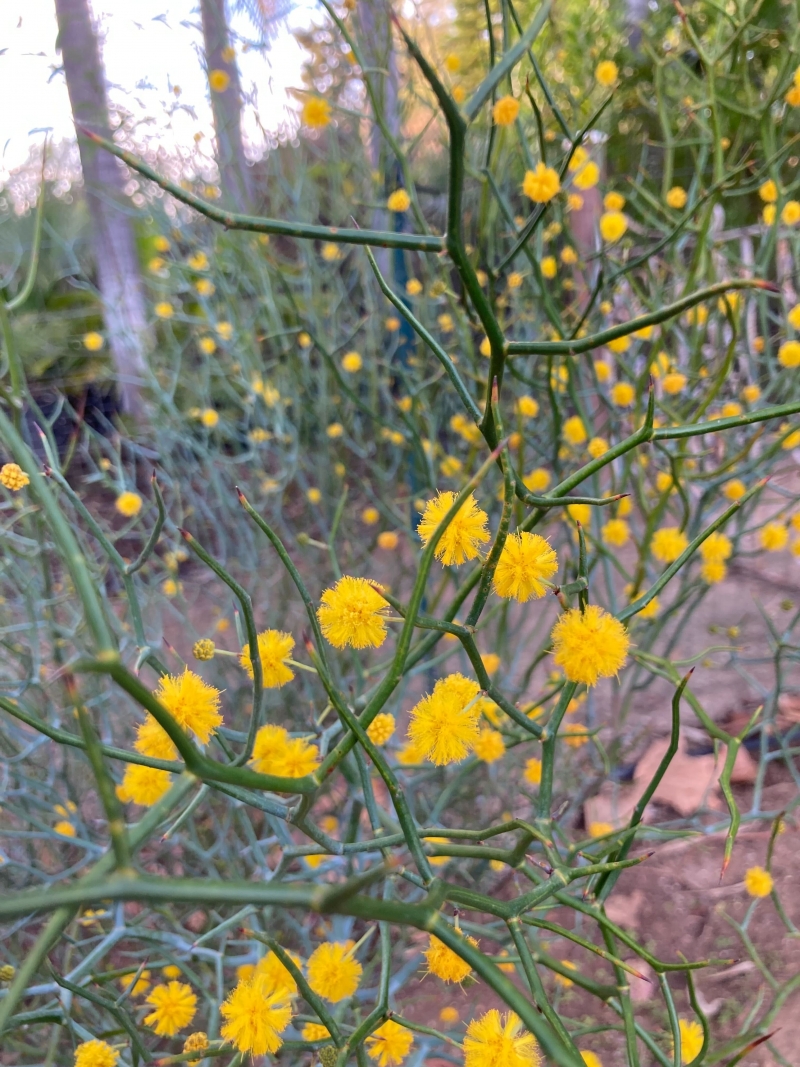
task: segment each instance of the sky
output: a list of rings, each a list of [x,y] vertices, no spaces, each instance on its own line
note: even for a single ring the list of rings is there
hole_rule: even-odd
[[[140,118],[154,117],[159,139],[168,148],[172,145],[192,146],[195,132],[212,135],[206,80],[198,53],[200,43],[199,16],[194,0],[90,0],[101,33],[102,49],[111,101],[116,101]],[[32,144],[40,144],[47,129],[54,142],[75,136],[65,81],[59,70],[60,58],[55,49],[57,30],[53,0],[0,0],[0,99],[4,100],[0,130],[0,183],[26,160]],[[287,27],[281,28],[267,55],[253,51],[238,56],[244,94],[253,94],[262,126],[272,133],[291,127],[297,104],[286,90],[301,85],[301,70],[304,54],[288,30],[309,23],[314,0],[298,0]],[[245,111],[245,137],[255,145],[264,144],[251,107]],[[165,101],[175,102],[172,86],[181,87],[179,101],[189,109],[176,112],[170,120],[165,113]],[[243,37],[253,39],[257,33],[244,16],[238,16],[233,27]]]

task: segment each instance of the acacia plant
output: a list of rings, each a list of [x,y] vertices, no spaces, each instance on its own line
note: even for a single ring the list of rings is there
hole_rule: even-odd
[[[790,741],[764,730],[750,819],[773,821],[764,866],[747,871],[752,905],[738,933],[769,982],[738,1033],[716,1040],[695,991],[694,975],[733,960],[661,958],[605,912],[608,898],[662,838],[685,833],[688,825],[650,826],[645,810],[679,748],[683,700],[721,752],[725,823],[694,820],[693,830],[726,829],[724,876],[743,820],[730,785],[737,750],[759,718],[772,724],[793,656],[796,614],[769,638],[774,679],[745,731],[732,735],[707,713],[686,672],[708,649],[681,662],[674,650],[694,611],[739,557],[787,548],[797,494],[764,483],[797,445],[800,308],[792,308],[786,251],[796,243],[794,40],[732,4],[715,21],[678,11],[677,40],[694,54],[692,106],[667,61],[653,75],[660,142],[644,143],[637,173],[608,179],[597,161],[604,134],[618,130],[623,56],[602,56],[579,94],[547,75],[549,2],[522,26],[510,1],[489,16],[486,67],[467,96],[456,55],[433,60],[397,18],[391,23],[416,122],[447,147],[446,225],[415,187],[415,141],[391,129],[380,108],[379,71],[362,62],[357,20],[324,0],[332,42],[350,57],[399,182],[388,200],[394,228],[378,232],[346,221],[369,194],[327,202],[336,223],[236,215],[199,197],[118,144],[85,134],[193,213],[225,227],[229,263],[237,230],[269,237],[238,260],[198,290],[203,300],[226,288],[230,318],[213,331],[206,306],[179,314],[160,274],[155,312],[164,340],[152,403],[167,425],[186,409],[145,498],[128,455],[147,454],[80,430],[65,453],[30,396],[15,346],[13,311],[2,304],[8,375],[0,411],[7,538],[4,580],[11,617],[3,682],[6,929],[0,1032],[16,1060],[101,1067],[265,1056],[392,1067],[431,1056],[471,1067],[596,1064],[607,1048],[619,1064],[736,1062],[761,1040],[798,978],[775,978],[746,933],[755,906],[772,907],[795,935],[769,873],[781,818],[760,803],[767,766],[778,760],[798,781]],[[579,809],[626,747],[625,724],[649,686],[670,745],[630,817],[582,829]],[[186,598],[193,583],[234,604],[235,647]],[[312,93],[302,112],[318,151],[337,151],[330,102]],[[633,1004],[628,982],[646,962],[657,981],[662,1017]],[[591,193],[606,189],[592,248],[571,238]],[[163,593],[195,660],[189,668],[163,633]],[[747,47],[777,33],[774,64],[750,77]],[[461,982],[479,990],[465,1031],[446,992]],[[273,381],[262,378],[246,331],[270,337]],[[728,205],[761,216],[740,231],[722,230]],[[211,501],[220,484],[242,518],[223,520]],[[725,645],[726,666],[746,677],[756,661]],[[116,518],[105,516],[91,485],[116,489]],[[692,181],[661,188],[679,153]],[[585,996],[580,1018],[559,1000],[568,984]],[[412,999],[425,966],[427,1014],[420,1021]],[[347,501],[379,485],[358,523]],[[553,940],[581,951],[579,966],[548,951]],[[211,270],[211,257],[195,248],[188,262],[194,274]],[[197,342],[199,374],[184,374],[182,361]],[[231,551],[226,521],[254,562]],[[482,822],[484,787],[499,802]],[[372,250],[393,249],[383,273]],[[619,714],[603,729],[613,692]]]

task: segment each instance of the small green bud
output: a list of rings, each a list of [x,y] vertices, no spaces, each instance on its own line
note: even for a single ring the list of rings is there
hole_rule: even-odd
[[[324,1045],[319,1051],[319,1058],[323,1067],[334,1067],[337,1059],[337,1049],[332,1045]]]
[[[192,650],[194,658],[200,661],[207,661],[213,659],[215,652],[215,643],[210,639],[199,639],[194,645]]]
[[[0,966],[0,981],[5,982],[11,982],[16,974],[15,968],[9,964]]]

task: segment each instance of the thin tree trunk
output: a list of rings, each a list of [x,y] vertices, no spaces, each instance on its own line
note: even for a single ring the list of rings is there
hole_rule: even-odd
[[[217,145],[216,150],[222,193],[229,206],[241,212],[252,211],[252,187],[243,147],[241,127],[242,96],[240,79],[234,53],[231,47],[225,11],[225,0],[201,0],[200,4],[205,54],[208,72],[221,71],[227,76],[227,87],[222,91],[210,90]]]
[[[92,239],[109,346],[116,372],[121,410],[138,415],[142,409],[142,388],[147,378],[145,347],[148,331],[144,297],[132,223],[123,190],[124,184],[121,166],[115,158],[82,136],[77,129],[83,178],[92,225]],[[110,133],[104,73],[87,0],[55,0],[61,54],[75,123],[109,139]]]

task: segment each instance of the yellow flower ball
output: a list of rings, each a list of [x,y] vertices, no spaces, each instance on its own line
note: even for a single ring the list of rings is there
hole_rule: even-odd
[[[772,891],[774,883],[771,874],[766,870],[758,865],[747,869],[744,881],[745,887],[749,895],[756,898],[762,898],[768,896]]]
[[[633,386],[627,382],[619,381],[611,388],[611,399],[614,404],[619,407],[627,407],[632,405],[635,400],[635,391]]]
[[[625,233],[628,226],[628,221],[626,216],[622,212],[614,211],[610,211],[602,213],[599,223],[599,228],[603,240],[609,243],[616,243]]]
[[[772,521],[765,524],[759,532],[759,543],[762,548],[767,551],[774,552],[783,550],[786,546],[788,542],[788,529],[782,522],[776,521]]]
[[[554,256],[544,256],[541,261],[540,266],[542,274],[546,279],[553,279],[557,273],[557,262]]]
[[[555,197],[560,189],[560,180],[557,172],[540,161],[534,170],[528,170],[525,175],[522,188],[523,193],[535,203],[547,203]]]
[[[673,395],[680,393],[685,387],[687,383],[687,377],[680,372],[672,371],[664,376],[662,383],[664,392]]]
[[[141,496],[137,493],[132,491],[123,491],[117,498],[115,504],[116,510],[125,517],[132,517],[138,514],[142,507],[143,503]]]
[[[781,213],[781,220],[784,225],[793,226],[800,222],[800,202],[796,200],[788,200],[784,206]]]
[[[778,360],[782,366],[792,369],[800,366],[800,342],[791,340],[783,343],[780,347],[778,353]]]
[[[562,431],[565,441],[572,446],[578,446],[584,444],[587,439],[587,432],[582,420],[579,416],[575,415],[565,420],[562,427]]]
[[[357,373],[363,367],[363,361],[361,355],[355,351],[351,351],[346,353],[342,360],[342,369],[348,373]]]
[[[778,189],[774,180],[770,179],[762,184],[759,188],[759,196],[764,203],[771,204],[775,203],[778,198]]]
[[[608,211],[622,211],[625,205],[626,201],[625,197],[615,191],[611,191],[604,196],[603,203],[604,208]]]
[[[377,546],[382,549],[389,551],[397,548],[399,541],[399,535],[393,531],[382,531],[377,538]]]
[[[653,535],[651,544],[652,554],[657,561],[668,564],[674,562],[685,550],[688,546],[688,539],[685,533],[673,526],[657,529]]]
[[[380,515],[379,511],[374,507],[370,506],[370,507],[365,508],[361,515],[362,521],[367,525],[374,525],[379,521]]]
[[[311,487],[306,492],[306,497],[311,504],[317,504],[321,502],[322,494],[320,490],[316,487]]]
[[[580,211],[582,208],[584,203],[584,199],[579,193],[569,193],[567,197],[567,209],[570,211]]]
[[[609,341],[607,346],[613,353],[618,354],[623,353],[629,349],[631,345],[630,335],[620,336]]]
[[[777,210],[775,204],[769,204],[765,206],[762,215],[762,219],[765,225],[771,226],[775,223],[777,215]]]
[[[30,483],[30,478],[17,463],[5,463],[0,470],[0,483],[6,488],[13,492],[19,491]]]
[[[679,186],[674,186],[666,193],[666,202],[669,207],[673,209],[679,210],[684,208],[688,200],[688,196],[685,190]]]
[[[599,458],[607,452],[609,447],[608,441],[601,437],[594,437],[589,442],[587,448],[589,455],[593,458]]]
[[[327,101],[320,97],[310,97],[303,105],[301,114],[302,122],[307,126],[311,128],[324,128],[330,123],[331,117],[331,108]]]
[[[735,501],[741,499],[745,494],[747,490],[745,484],[739,479],[732,479],[725,484],[723,488],[723,493],[728,500]]]
[[[524,418],[535,418],[539,412],[539,404],[534,398],[528,395],[523,395],[518,398],[516,405],[517,412]]]
[[[598,84],[603,87],[611,87],[617,82],[618,76],[618,68],[616,63],[610,60],[604,60],[599,63],[595,70],[595,78]]]
[[[219,415],[217,411],[211,408],[206,408],[201,412],[200,420],[203,426],[210,429],[216,427],[219,421]]]
[[[154,312],[157,317],[163,319],[170,319],[174,314],[174,307],[168,302],[164,301],[156,304],[154,308]]]
[[[230,85],[231,80],[230,75],[225,71],[220,69],[216,69],[209,72],[208,78],[210,87],[213,92],[220,93],[225,92]]]
[[[573,185],[581,191],[586,191],[597,185],[600,176],[600,172],[598,164],[590,159],[576,174],[573,180]]]
[[[520,106],[519,102],[512,96],[507,95],[498,99],[494,105],[492,114],[495,124],[502,126],[508,126],[513,124],[519,114]]]
[[[410,196],[405,189],[399,188],[390,195],[387,201],[387,209],[396,213],[403,213],[409,209],[411,202]]]
[[[419,295],[423,289],[422,283],[417,278],[411,278],[406,284],[406,293],[411,296]]]
[[[104,338],[98,331],[89,331],[83,337],[83,344],[86,349],[93,352],[101,350],[104,344]]]

